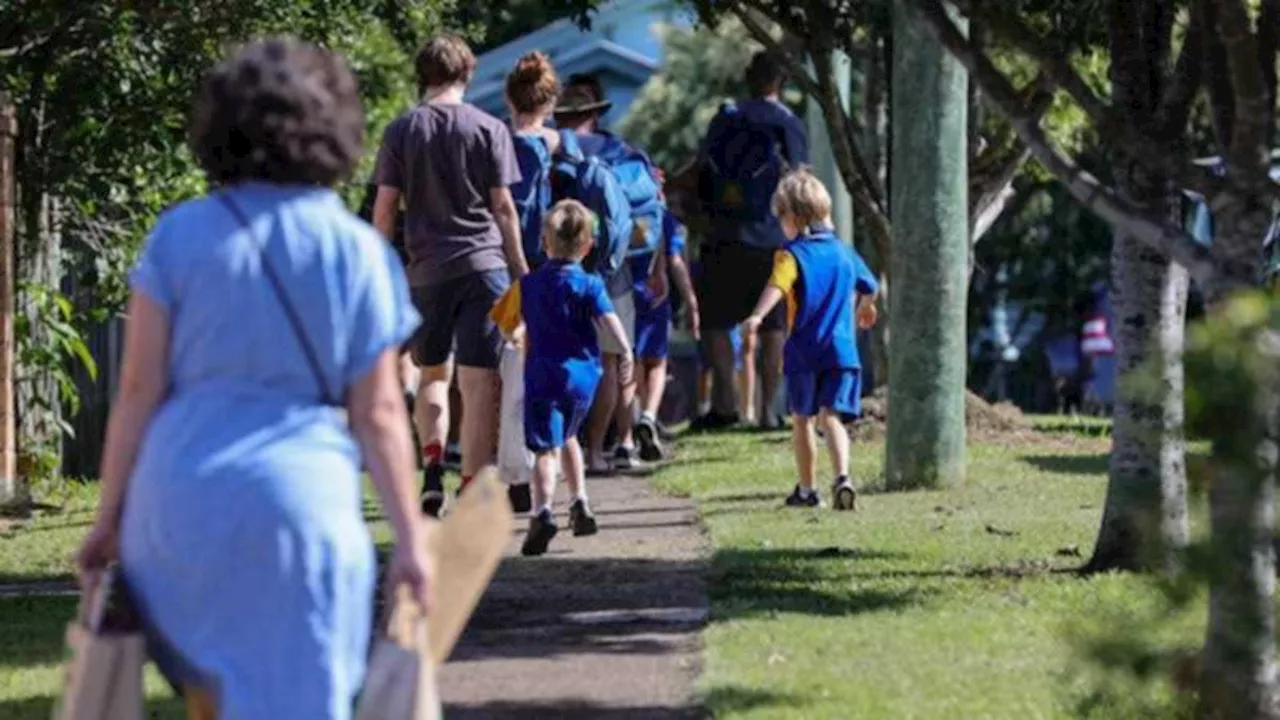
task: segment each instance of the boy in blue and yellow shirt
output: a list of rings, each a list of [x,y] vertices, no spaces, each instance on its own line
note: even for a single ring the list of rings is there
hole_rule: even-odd
[[[772,275],[751,316],[743,323],[746,331],[753,334],[778,302],[786,300],[789,333],[784,350],[784,372],[790,409],[794,417],[793,438],[799,482],[785,504],[794,507],[816,507],[822,504],[814,485],[816,458],[815,417],[823,424],[835,476],[832,491],[836,510],[855,510],[857,493],[849,476],[850,439],[843,423],[861,415],[861,365],[856,341],[857,330],[872,327],[876,320],[877,281],[859,254],[831,230],[831,199],[824,185],[804,168],[787,175],[779,184],[772,201],[773,210],[790,242],[776,253]]]
[[[560,464],[571,492],[570,524],[575,536],[592,535],[598,530],[587,502],[583,453],[576,435],[589,412],[602,374],[597,328],[624,348],[623,381],[630,382],[632,371],[630,343],[599,276],[587,273],[580,264],[593,247],[594,215],[578,201],[568,200],[553,205],[543,224],[543,246],[549,261],[513,285],[491,311],[491,317],[505,335],[525,348],[524,428],[526,445],[535,456],[533,487],[534,512],[522,550],[523,555],[542,555],[558,531],[552,507],[557,470]]]

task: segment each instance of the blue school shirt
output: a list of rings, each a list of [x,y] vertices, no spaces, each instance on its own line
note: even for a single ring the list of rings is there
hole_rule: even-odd
[[[811,234],[801,235],[782,249],[796,259],[799,277],[792,290],[795,306],[795,316],[784,350],[784,367],[787,374],[811,373],[837,369],[857,369],[861,367],[857,343],[854,294],[869,295],[877,291],[878,283],[864,261],[854,249],[830,231],[818,231]]]
[[[526,325],[528,346],[526,362],[526,391],[538,397],[560,397],[568,390],[596,383],[600,375],[600,353],[595,323],[596,319],[615,311],[600,276],[586,272],[579,263],[550,259],[545,265],[520,279],[520,313]]]
[[[663,212],[662,245],[668,259],[683,255],[686,244],[686,230],[670,211]],[[635,294],[645,307],[651,307],[651,296],[648,285],[648,280],[656,258],[652,252],[632,257],[629,261],[632,267]]]

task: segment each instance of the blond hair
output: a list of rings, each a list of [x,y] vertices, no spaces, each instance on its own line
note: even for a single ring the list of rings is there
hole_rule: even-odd
[[[832,199],[824,185],[806,168],[802,167],[789,173],[781,179],[772,199],[771,208],[775,216],[780,217],[789,216],[797,228],[804,229],[814,226],[829,224],[832,210]]]
[[[592,244],[595,219],[594,215],[580,202],[567,198],[555,204],[550,210],[543,223],[543,239],[549,254],[553,257],[565,259],[579,259],[586,254]]]

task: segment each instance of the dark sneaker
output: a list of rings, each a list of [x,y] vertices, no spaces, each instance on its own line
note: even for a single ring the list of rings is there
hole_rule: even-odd
[[[656,462],[662,460],[665,454],[661,444],[660,432],[655,421],[650,418],[642,417],[637,424],[634,431],[639,448],[639,455],[642,460],[649,462]]]
[[[508,496],[514,514],[521,514],[528,513],[532,508],[531,489],[529,483],[522,483],[518,484],[513,484],[508,486]]]
[[[639,456],[635,448],[630,448],[619,446],[614,452],[614,460],[613,465],[615,470],[620,471],[635,470],[639,465]]]
[[[522,555],[527,556],[539,556],[545,554],[550,542],[556,535],[558,531],[554,516],[550,511],[544,511],[531,518],[529,529],[521,549]]]
[[[731,428],[738,424],[740,417],[736,414],[725,415],[713,411],[694,419],[690,425],[690,431],[696,433],[713,432]]]
[[[813,508],[820,507],[822,503],[820,496],[815,490],[808,493],[804,493],[802,487],[797,485],[791,494],[786,499],[784,504],[788,507],[804,507]]]
[[[443,460],[444,466],[456,470],[460,469],[461,465],[461,454],[460,447],[457,443],[452,443],[447,446]]]
[[[574,536],[588,536],[596,534],[598,530],[597,521],[584,500],[579,499],[573,502],[570,508],[570,524]]]
[[[443,485],[445,470],[440,463],[431,463],[423,471],[424,480],[421,498],[421,509],[424,515],[439,519],[443,511],[445,503],[445,495]]]
[[[839,511],[853,511],[857,509],[857,491],[850,479],[846,476],[838,479],[832,488],[833,508]]]

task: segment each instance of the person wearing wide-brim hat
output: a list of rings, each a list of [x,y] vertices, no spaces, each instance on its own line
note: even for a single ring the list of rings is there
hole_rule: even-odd
[[[600,97],[593,88],[585,83],[581,84],[570,84],[566,86],[555,108],[553,113],[557,120],[577,118],[583,116],[591,116],[598,117],[608,112],[612,106],[611,102]]]

